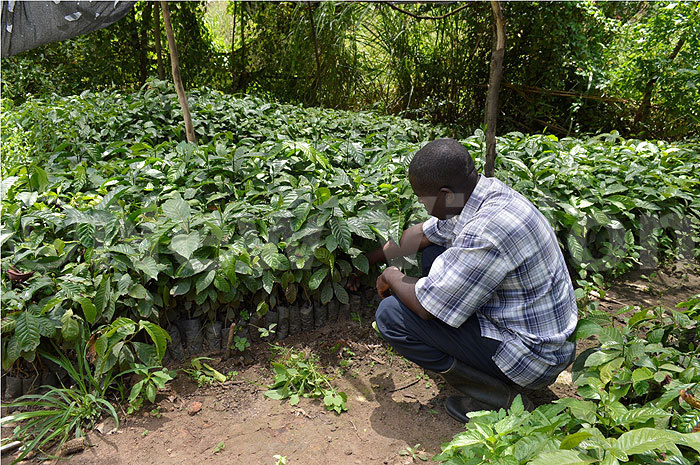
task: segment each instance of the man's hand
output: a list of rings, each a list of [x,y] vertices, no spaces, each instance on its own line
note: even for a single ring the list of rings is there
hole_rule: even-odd
[[[376,284],[378,295],[383,299],[391,295],[391,289],[389,283],[385,279],[383,274],[378,277]]]
[[[356,292],[360,290],[360,276],[361,271],[358,270],[354,268],[352,274],[348,278],[345,288],[352,292]]]
[[[409,277],[405,275],[395,266],[388,266],[379,277],[377,281],[377,288],[379,295],[383,298],[393,295],[400,301],[421,318],[427,320],[433,317],[422,305],[418,300],[415,291],[415,286],[419,279],[414,277]]]

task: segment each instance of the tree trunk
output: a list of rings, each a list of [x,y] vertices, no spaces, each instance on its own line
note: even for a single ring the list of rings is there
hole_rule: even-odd
[[[244,31],[245,29],[245,2],[241,1],[241,7],[240,14],[241,20],[241,30],[240,34],[241,44],[241,70],[239,82],[239,88],[245,93],[247,90],[247,84],[246,61],[246,48]]]
[[[157,62],[158,74],[160,80],[164,80],[165,76],[162,53],[161,42],[161,32],[160,23],[159,4],[154,2],[152,13],[153,11],[153,16],[155,39],[155,45]]]
[[[236,88],[235,63],[235,43],[236,21],[236,2],[233,2],[233,22],[231,39],[230,64],[230,73],[232,81],[231,86],[231,92],[235,92]]]
[[[506,36],[505,35],[505,23],[500,0],[490,0],[494,15],[495,32],[490,67],[490,76],[487,97],[486,117],[485,118],[487,128],[486,135],[486,153],[484,171],[485,176],[493,178],[496,154],[496,133],[498,114],[498,97],[503,74],[503,61],[504,57]]]
[[[148,36],[149,22],[151,14],[152,4],[150,3],[146,3],[142,12],[142,21],[141,28],[139,57],[140,73],[140,82],[142,86],[145,82],[148,75],[148,62],[147,58],[148,40]]]
[[[651,96],[653,88],[658,79],[659,75],[657,72],[648,82],[642,98],[642,102],[635,115],[634,121],[634,125],[636,125],[641,121],[646,120],[651,106]],[[677,43],[674,49],[668,57],[669,64],[675,58],[685,43],[685,37],[681,37]]]
[[[316,105],[317,101],[317,89],[320,82],[320,75],[321,71],[320,58],[317,38],[315,25],[313,16],[314,12],[312,8],[311,3],[307,3],[307,11],[311,29],[311,33],[314,47],[315,60],[316,66],[316,71],[314,80],[312,81],[311,90],[311,103]]]
[[[177,48],[171,23],[169,9],[167,1],[161,0],[160,2],[163,14],[163,19],[166,31],[168,41],[173,79],[176,89],[180,105],[182,109],[185,126],[187,141],[196,144],[196,138],[194,133],[192,120],[190,112],[184,87],[180,76],[179,61],[177,53]]]

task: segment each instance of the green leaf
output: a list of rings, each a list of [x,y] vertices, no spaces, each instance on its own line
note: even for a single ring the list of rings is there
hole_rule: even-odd
[[[189,228],[188,222],[191,215],[191,206],[176,192],[175,196],[164,203],[162,207],[163,213],[169,218],[182,226],[187,232]]]
[[[17,359],[21,356],[21,352],[18,341],[16,335],[11,336],[6,349],[2,355],[3,365],[3,369],[7,370],[9,371],[11,367]]]
[[[369,262],[367,258],[363,253],[351,259],[354,267],[360,271],[365,274],[369,273]]]
[[[214,284],[217,289],[223,293],[229,293],[231,289],[231,287],[227,279],[224,277],[217,274],[214,279]]]
[[[683,439],[681,433],[669,430],[664,430],[653,428],[640,428],[622,434],[617,440],[616,447],[620,449],[625,453],[629,455],[642,453],[658,449],[666,449],[669,444],[677,442],[682,443]]]
[[[563,439],[560,445],[560,449],[565,450],[569,450],[574,448],[578,446],[583,440],[587,439],[593,435],[590,431],[581,430],[573,434],[568,435],[567,437]]]
[[[343,304],[348,304],[349,302],[349,297],[347,291],[338,283],[334,282],[333,285],[334,290],[336,298]]]
[[[143,387],[145,380],[141,380],[132,386],[128,400],[132,404],[140,394]]]
[[[332,300],[333,296],[333,287],[330,281],[326,281],[324,285],[321,290],[320,299],[322,304],[326,304]]]
[[[568,249],[572,257],[578,263],[583,262],[583,247],[576,236],[570,233],[567,239],[567,243]]]
[[[274,270],[279,270],[283,271],[289,268],[289,262],[287,258],[283,255],[278,252],[277,246],[273,243],[266,243],[261,249],[260,255],[263,261]]]
[[[328,268],[324,267],[320,268],[313,273],[309,280],[309,290],[316,290],[321,284],[327,275],[329,270]]]
[[[274,286],[275,279],[273,273],[272,273],[268,270],[264,270],[262,278],[263,284],[263,289],[269,294],[271,294]]]
[[[287,397],[284,392],[287,391],[283,388],[279,388],[275,389],[269,390],[264,393],[264,396],[274,400],[282,400],[286,398]]]
[[[598,460],[583,453],[570,450],[558,450],[556,451],[546,451],[537,455],[532,461],[528,462],[528,465],[583,465],[595,462]]]
[[[7,177],[4,177],[0,183],[0,200],[4,200],[9,190],[19,178],[18,176],[11,176]]]
[[[352,217],[347,219],[347,223],[349,228],[351,232],[363,238],[372,240],[376,238],[370,227],[363,222],[360,218],[356,217]]]
[[[0,246],[6,242],[9,239],[15,235],[15,233],[11,231],[2,231],[0,234]]]
[[[256,309],[256,313],[261,317],[266,315],[267,314],[269,310],[269,306],[267,302],[263,301],[258,304],[258,305]]]
[[[351,245],[351,233],[347,223],[342,218],[333,216],[329,220],[331,232],[334,237],[342,249],[347,252]]]
[[[328,250],[332,252],[333,251],[338,248],[338,243],[335,237],[332,234],[325,237],[325,245]]]
[[[133,298],[138,299],[146,299],[148,296],[148,291],[140,284],[136,283],[131,286],[128,291],[128,295]]]
[[[182,279],[177,282],[170,290],[170,296],[177,296],[186,294],[190,290],[191,286],[191,278]]]
[[[31,167],[32,173],[29,180],[29,185],[31,189],[40,193],[45,192],[49,184],[48,175],[41,167],[35,165]]]
[[[396,244],[399,244],[400,242],[403,231],[404,217],[402,213],[398,212],[392,214],[390,223],[389,228],[390,239],[393,239]]]
[[[103,278],[97,290],[93,301],[95,305],[97,312],[101,314],[104,312],[111,297],[111,276],[106,274]]]
[[[291,225],[294,232],[298,231],[302,227],[308,216],[310,212],[312,207],[310,203],[301,203],[293,210],[294,218]]]
[[[86,248],[94,246],[95,230],[95,225],[88,223],[81,223],[77,225],[76,230],[79,242]]]
[[[331,272],[333,271],[335,258],[333,254],[324,247],[317,247],[314,252],[314,256],[321,262],[330,266]]]
[[[40,332],[39,317],[36,316],[27,311],[25,311],[16,318],[15,334],[19,347],[22,352],[33,352],[38,346],[40,342]]]
[[[97,314],[97,309],[95,305],[87,298],[82,297],[75,300],[81,305],[84,315],[87,322],[91,324],[96,320]]]
[[[168,343],[171,339],[168,333],[158,325],[149,321],[141,320],[139,323],[139,327],[146,330],[155,346],[159,361],[162,361]]]
[[[654,374],[649,368],[645,367],[635,369],[632,373],[632,379],[633,383],[635,383],[653,378]]]
[[[157,279],[158,274],[161,270],[165,268],[163,264],[158,264],[153,257],[147,256],[140,260],[135,262],[135,267],[145,275],[151,279]]]
[[[42,317],[38,317],[38,321],[40,334],[44,337],[51,338],[55,335],[56,328],[52,320],[48,318]]]
[[[200,294],[211,285],[216,275],[216,270],[211,270],[206,273],[202,274],[197,280],[196,285],[196,294]]]
[[[70,342],[75,340],[79,337],[80,333],[80,326],[78,322],[72,315],[73,315],[72,311],[68,310],[61,318],[61,324],[62,322],[61,331],[63,336],[66,341]]]
[[[614,327],[606,327],[602,328],[598,336],[599,341],[603,344],[622,346],[624,343],[624,338],[620,330]]]
[[[595,322],[591,320],[585,319],[581,319],[578,323],[575,331],[575,335],[576,339],[585,339],[591,336],[599,333],[602,329],[600,325]]]
[[[599,366],[612,360],[616,358],[620,355],[620,351],[596,351],[589,356],[586,360],[584,366],[587,367],[594,367]]]
[[[188,234],[182,234],[174,236],[171,241],[170,248],[173,251],[188,259],[192,256],[192,254],[200,247],[200,236],[198,231],[193,231]]]
[[[191,258],[180,266],[175,273],[175,277],[182,278],[192,277],[193,276],[207,270],[211,267],[215,266],[216,262],[211,259],[205,259]]]

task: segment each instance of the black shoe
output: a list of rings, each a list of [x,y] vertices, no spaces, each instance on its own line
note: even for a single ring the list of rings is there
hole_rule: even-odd
[[[469,397],[463,396],[449,396],[445,402],[445,409],[449,416],[463,424],[469,422],[469,418],[466,413],[482,410],[491,410],[489,407]]]
[[[520,393],[526,409],[532,410],[533,406],[532,402],[514,386],[490,375],[482,372],[455,359],[451,368],[441,374],[445,380],[467,398],[466,400],[448,399],[446,406],[449,414],[460,421],[468,421],[465,414],[469,411],[488,409],[497,410],[501,408],[509,408],[516,396]]]

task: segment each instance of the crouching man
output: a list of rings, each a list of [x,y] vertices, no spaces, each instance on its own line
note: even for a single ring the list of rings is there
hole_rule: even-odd
[[[407,229],[398,244],[391,241],[367,255],[371,264],[422,251],[422,278],[407,277],[396,267],[388,266],[377,280],[377,290],[383,298],[376,312],[377,326],[381,334],[400,354],[424,368],[439,373],[464,396],[451,396],[446,403],[448,414],[461,422],[469,421],[466,412],[486,408],[507,408],[522,388],[541,388],[552,383],[574,358],[576,345],[569,340],[577,324],[577,308],[572,283],[552,227],[532,203],[497,179],[480,176],[467,149],[453,139],[441,139],[429,143],[416,153],[409,167],[409,179],[415,194],[433,218]]]

